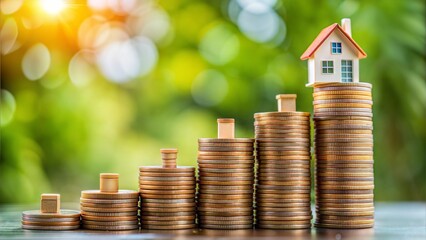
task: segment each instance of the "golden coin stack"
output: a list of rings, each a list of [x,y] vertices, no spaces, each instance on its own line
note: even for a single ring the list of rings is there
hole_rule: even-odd
[[[177,149],[161,149],[162,158],[163,162],[163,166],[153,166],[149,167],[143,166],[139,168],[140,172],[139,179],[139,190],[141,198],[141,208],[140,215],[141,227],[145,229],[155,229],[174,230],[195,228],[196,211],[195,194],[196,188],[195,167],[176,167]]]
[[[82,191],[80,201],[82,217],[82,227],[86,229],[95,230],[115,231],[120,230],[134,230],[139,228],[138,221],[138,206],[139,194],[137,191],[125,190],[119,190],[119,174],[109,173],[102,173],[100,176],[100,190],[88,190]]]
[[[74,230],[80,228],[80,212],[71,210],[60,210],[60,194],[41,194],[41,206],[40,210],[24,211],[22,215],[22,228],[30,230]]]
[[[315,171],[316,185],[316,219],[315,226],[327,228],[369,228],[374,226],[374,211],[373,192],[374,186],[373,163],[373,137],[371,84],[365,83],[322,83],[314,85],[314,110],[316,167]]]
[[[255,122],[256,156],[258,165],[257,170],[256,201],[256,227],[260,228],[275,229],[301,229],[310,228],[312,216],[310,201],[311,182],[310,167],[310,114],[305,112],[296,112],[296,95],[292,94],[277,95],[278,105],[278,112],[255,113]]]
[[[247,138],[234,138],[234,119],[218,119],[218,138],[203,138],[199,139],[198,160],[198,195],[197,199],[198,221],[200,227],[210,229],[248,229],[253,228],[253,217],[254,165],[253,146],[254,140]]]

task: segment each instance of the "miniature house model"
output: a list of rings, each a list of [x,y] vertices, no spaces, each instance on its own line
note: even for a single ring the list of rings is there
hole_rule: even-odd
[[[367,55],[356,42],[352,39],[350,19],[342,19],[342,26],[340,26],[336,23],[322,30],[316,38],[303,54],[300,60],[308,60],[309,82],[306,86],[311,86],[315,83],[322,82],[359,82],[359,59],[365,58]]]

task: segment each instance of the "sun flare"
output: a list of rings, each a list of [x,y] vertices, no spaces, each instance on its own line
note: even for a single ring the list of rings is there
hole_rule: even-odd
[[[66,6],[66,0],[40,0],[41,7],[42,7],[44,11],[50,14],[55,15],[59,14]]]

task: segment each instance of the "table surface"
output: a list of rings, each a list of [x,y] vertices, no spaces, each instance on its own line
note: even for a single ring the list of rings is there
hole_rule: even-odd
[[[38,205],[6,205],[0,206],[0,239],[77,239],[81,240],[88,239],[151,239],[156,238],[163,239],[180,238],[184,239],[215,238],[254,239],[264,238],[269,239],[361,239],[426,239],[426,202],[416,202],[412,203],[403,202],[405,203],[376,203],[375,222],[375,227],[371,229],[348,230],[326,229],[318,229],[314,228],[306,230],[236,230],[230,231],[197,229],[180,231],[153,231],[143,230],[128,232],[108,232],[83,230],[69,231],[47,231],[21,230],[21,215],[22,211],[26,210],[37,209]],[[63,204],[64,207],[69,206],[78,208],[78,204]]]

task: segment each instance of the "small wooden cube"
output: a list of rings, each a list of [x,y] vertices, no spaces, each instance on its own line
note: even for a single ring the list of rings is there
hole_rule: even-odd
[[[281,95],[277,95],[276,98],[278,101],[278,111],[281,112],[295,112],[296,110],[296,101],[297,95],[295,94],[279,94]]]
[[[41,207],[40,209],[41,213],[59,213],[60,211],[60,194],[42,194],[41,197]]]
[[[235,130],[234,123],[235,125],[235,120],[230,118],[224,118],[220,119],[217,119],[218,127],[218,138],[226,138],[233,139],[235,136]]]
[[[113,193],[118,192],[119,186],[119,174],[113,173],[101,173],[100,176],[100,191],[103,192],[108,192]]]

